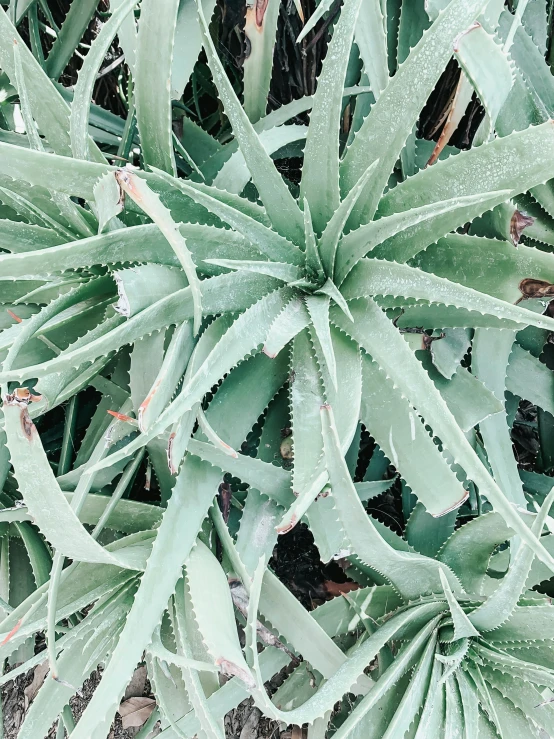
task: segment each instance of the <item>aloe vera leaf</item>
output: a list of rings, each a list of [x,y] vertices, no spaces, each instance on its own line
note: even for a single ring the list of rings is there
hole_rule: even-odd
[[[17,334],[3,362],[3,368],[9,369],[17,358],[20,351],[24,344],[35,335],[36,331],[42,327],[53,317],[70,307],[92,297],[105,292],[109,279],[100,278],[80,285],[63,294],[59,295],[38,313],[33,316],[20,326]]]
[[[53,84],[27,47],[10,21],[5,11],[1,9],[0,16],[0,31],[3,41],[0,45],[0,65],[11,80],[15,83],[15,74],[13,54],[13,43],[15,39],[20,46],[22,67],[28,84],[28,94],[33,116],[51,146],[57,153],[67,156],[71,154],[69,132],[69,108]],[[97,146],[93,142],[90,147],[94,160],[102,162],[104,158]],[[49,183],[56,181],[54,177]],[[19,152],[22,147],[16,147]]]
[[[217,189],[195,183],[165,178],[165,182],[170,182],[180,191],[208,209],[258,247],[260,251],[268,256],[272,261],[299,264],[303,263],[304,256],[301,250],[279,232],[274,231],[255,218],[250,206],[243,211],[237,207],[238,203],[228,194],[223,199]],[[236,199],[248,204],[250,202],[240,198]]]
[[[129,534],[150,529],[155,529],[161,520],[164,511],[157,506],[126,499],[121,499],[110,513],[109,528]],[[97,495],[90,493],[87,497],[78,517],[83,523],[95,526],[103,517],[106,510],[111,507],[111,498],[104,495]],[[73,492],[63,492],[67,502],[71,503]],[[16,510],[21,510],[23,516],[28,515],[24,506]]]
[[[232,193],[241,194],[251,178],[246,162],[240,149],[229,154],[227,159],[223,164],[213,182],[216,187]],[[284,126],[274,127],[267,130],[262,130],[259,134],[260,141],[269,155],[275,155],[284,147],[295,142],[300,142],[306,138],[308,126],[291,124]],[[225,154],[227,149],[228,144],[225,148]]]
[[[487,634],[487,640],[502,647],[507,646],[514,642],[522,642],[543,641],[552,639],[552,623],[550,606],[536,606],[528,608],[516,606],[509,620]]]
[[[345,226],[352,210],[378,163],[377,161],[370,164],[355,185],[344,198],[336,209],[326,226],[321,236],[319,243],[319,251],[326,275],[333,275],[335,266],[336,251]]]
[[[68,133],[63,139],[63,144],[58,147],[62,155],[40,152],[0,142],[0,149],[2,153],[2,163],[0,170],[2,174],[38,186],[49,188],[55,181],[57,191],[89,200],[93,200],[93,189],[97,179],[107,172],[116,170],[98,162],[86,162],[70,158],[70,147]],[[34,107],[45,108],[41,102],[33,105],[33,115],[41,131],[45,131],[43,116]],[[66,132],[69,127],[69,108],[63,103],[63,116],[59,113]],[[5,61],[0,47],[0,63],[5,70]],[[51,125],[57,129],[62,127],[54,120]],[[0,12],[0,32],[3,27],[3,17]],[[33,102],[32,94],[37,92],[29,88],[28,93]],[[56,106],[52,105],[52,112],[56,113]],[[14,56],[10,43],[10,56]],[[22,52],[22,61],[26,55]],[[54,146],[50,139],[49,145]]]
[[[457,641],[465,638],[478,636],[479,633],[473,624],[471,620],[465,613],[452,592],[449,584],[441,569],[441,581],[444,593],[446,597],[451,615],[453,628],[454,632],[453,641]]]
[[[525,499],[513,452],[509,426],[505,412],[486,419],[480,424],[480,431],[494,477],[509,500],[525,507]],[[507,379],[506,375],[509,365],[509,361],[514,345],[514,333],[508,331],[476,329],[472,351],[472,372],[493,392],[503,405]]]
[[[231,270],[236,270],[249,271],[270,276],[285,282],[293,282],[299,280],[301,277],[300,269],[288,263],[252,260],[216,259],[204,259],[204,263],[211,264]]]
[[[217,717],[213,715],[210,709],[199,674],[195,671],[183,665],[181,669],[188,697],[192,705],[194,715],[204,733],[210,738],[214,737],[223,738],[223,732]],[[183,583],[179,581],[174,598],[175,632],[178,651],[182,653],[185,658],[190,658],[194,653],[189,632],[190,624],[187,620],[186,608],[191,606],[190,600],[186,601]]]
[[[506,319],[500,319],[491,315],[484,315],[478,312],[435,304],[426,304],[422,301],[418,304],[408,304],[397,320],[398,328],[415,327],[422,329],[442,329],[446,327],[457,328],[498,328],[516,330],[524,329],[525,326]],[[389,307],[386,300],[376,297],[375,302],[385,308]]]
[[[193,260],[185,239],[179,231],[178,224],[173,221],[170,211],[165,207],[159,197],[148,185],[145,181],[131,173],[121,169],[115,176],[124,192],[132,198],[156,224],[174,250],[187,277],[191,290],[194,306],[193,330],[195,335],[199,332],[202,316],[202,298],[200,286],[195,264]]]
[[[291,491],[291,480],[290,473],[283,469],[257,459],[244,455],[240,455],[236,458],[232,458],[222,450],[210,444],[194,439],[188,443],[188,451],[222,470],[228,472],[234,476],[251,485],[261,492],[269,496],[282,505],[290,504],[293,499]]]
[[[157,374],[139,407],[137,413],[137,417],[141,431],[147,429],[165,408],[171,399],[180,378],[184,373],[194,347],[191,322],[186,321],[176,328]]]
[[[259,677],[258,654],[254,655],[254,673],[257,677],[258,687],[252,691],[255,703],[268,717],[288,723],[311,723],[337,702],[362,673],[363,669],[362,665],[367,665],[394,634],[401,630],[404,625],[416,616],[429,613],[430,620],[442,608],[436,604],[415,607],[408,616],[406,613],[399,614],[388,621],[362,644],[355,649],[343,664],[319,689],[316,694],[298,708],[288,711],[279,710],[266,696]],[[400,666],[404,667],[401,660]],[[420,646],[418,642],[416,649]]]
[[[248,692],[241,681],[233,677],[207,699],[207,705],[212,716],[221,719],[241,702],[248,697]],[[282,669],[290,659],[284,652],[272,647],[267,647],[260,656],[262,679],[267,680]],[[197,734],[200,727],[196,714],[192,711],[175,722],[176,726],[187,737],[191,738]],[[183,739],[180,735],[176,733],[172,727],[167,727],[159,734],[165,739]]]
[[[35,124],[27,92],[27,87],[21,61],[21,52],[18,43],[14,43],[14,59],[16,84],[19,91],[20,107],[31,148],[42,151],[44,147]],[[67,196],[52,190],[50,194],[54,205],[58,208],[60,214],[77,233],[88,236],[92,235],[92,231],[79,209]]]
[[[420,254],[413,262],[414,266],[471,287],[479,291],[512,303],[522,297],[518,287],[521,280],[527,277],[549,281],[554,281],[554,265],[551,254],[520,244],[516,250],[508,241],[456,234],[450,234]],[[487,259],[487,269],[483,270],[477,267],[476,262]]]
[[[321,0],[310,17],[305,23],[301,32],[296,39],[296,43],[300,44],[301,42],[330,8],[333,0]]]
[[[0,263],[3,277],[24,277],[31,274],[43,275],[71,269],[77,269],[97,264],[115,264],[129,262],[152,262],[176,267],[180,264],[172,249],[155,224],[148,224],[143,226],[135,226],[67,243],[60,244],[61,238],[56,233],[52,239],[45,236],[44,247],[37,251],[26,250],[22,253],[0,255]],[[203,266],[205,257],[253,258],[259,254],[255,248],[248,245],[242,236],[233,231],[195,224],[179,224],[180,232],[186,240],[198,264],[199,271],[211,273],[208,267]],[[45,229],[20,223],[14,225],[34,229],[30,234],[31,239],[42,240]],[[6,234],[6,238],[12,239],[11,229]],[[18,235],[14,233],[15,243],[18,244]],[[55,243],[50,247],[49,241]],[[21,238],[26,239],[26,233]]]
[[[143,154],[146,163],[173,174],[175,170],[172,137],[171,74],[175,31],[179,6],[179,0],[172,0],[161,8],[155,1],[147,2],[142,6],[138,27],[135,78],[135,99],[137,122]]]
[[[384,217],[360,227],[344,236],[338,248],[336,258],[336,276],[337,284],[341,284],[358,262],[378,245],[404,231],[408,232],[413,240],[414,230],[423,231],[425,240],[435,241],[456,226],[449,223],[443,227],[441,216],[449,213],[449,221],[455,224],[467,220],[466,213],[468,208],[475,206],[486,209],[506,199],[510,191],[503,191],[443,200]],[[406,261],[396,248],[387,246],[380,250],[379,256],[392,260]]]
[[[335,419],[343,453],[346,454],[353,441],[358,425],[362,392],[361,358],[358,346],[333,326],[330,331],[331,344],[337,365],[337,377],[341,378],[336,388],[332,382],[318,337],[312,332],[311,337],[322,377],[325,399],[335,410]],[[344,548],[344,532],[340,523],[332,495],[320,495],[312,503],[307,512],[308,522],[323,561],[328,561]],[[323,486],[327,479],[323,470],[318,481],[319,486]],[[294,510],[293,506],[289,511],[289,515]]]
[[[234,139],[224,146],[213,146],[214,139],[208,134],[204,133],[208,138],[199,140],[199,133],[192,123],[185,118],[185,134],[190,133],[189,137],[193,139],[195,161],[200,164],[206,183],[213,183],[218,174],[232,156],[240,151],[238,141]],[[290,102],[269,113],[253,125],[254,129],[260,136],[261,142],[274,141],[273,132],[267,139],[264,134],[271,132],[278,128],[285,128],[284,124],[311,108],[313,101],[313,96],[305,96],[301,98]],[[362,86],[346,87],[343,92],[343,99],[369,92],[371,88]],[[278,141],[287,134],[283,131],[275,135]],[[296,127],[291,124],[299,134],[301,130],[306,131],[306,127]],[[202,146],[202,159],[195,150]],[[211,153],[208,155],[203,154],[209,145]],[[241,153],[240,162],[245,161]],[[245,184],[250,178],[249,172]],[[248,172],[246,167],[244,175]]]
[[[514,677],[508,673],[492,669],[487,666],[481,666],[481,671],[486,681],[503,696],[521,710],[528,719],[532,719],[539,727],[547,731],[554,715],[554,711],[551,703],[545,702],[540,691],[532,684]]]
[[[119,44],[125,56],[125,62],[134,77],[135,72],[137,32],[134,14],[125,17],[119,26],[118,33],[118,38]],[[113,15],[121,6],[126,0],[116,0],[111,4],[111,8]]]
[[[271,0],[264,6],[260,7],[254,2],[246,4],[245,34],[249,44],[249,52],[244,62],[244,108],[251,122],[256,123],[261,117],[265,116],[270,85],[273,62],[273,57],[279,12],[279,0]]]
[[[341,726],[336,733],[337,739],[343,739],[348,736],[353,729],[376,704],[379,699],[385,694],[418,659],[426,642],[430,641],[433,645],[430,652],[434,651],[434,640],[431,635],[437,624],[440,617],[435,617],[426,625],[396,657],[393,662],[380,677],[376,685],[362,700]],[[399,709],[403,709],[404,705],[401,701]],[[431,648],[428,645],[426,651]]]
[[[325,677],[329,678],[333,676],[340,667],[347,662],[347,657],[341,650],[317,623],[311,615],[270,570],[265,570],[260,598],[259,610],[278,632],[297,651],[316,669]],[[366,688],[370,685],[370,681],[365,681]]]
[[[11,187],[0,187],[0,191],[4,204],[13,209],[20,216],[24,218],[33,224],[43,225],[47,225],[61,236],[67,239],[73,239],[73,233],[60,221],[65,220],[60,217],[59,210],[52,207],[53,202],[46,198],[42,197],[43,193],[36,193],[36,197],[31,198],[16,191],[22,189],[22,183],[13,183]]]
[[[536,664],[531,663],[517,657],[512,656],[507,652],[497,647],[493,649],[481,643],[477,642],[472,645],[473,651],[483,658],[493,667],[500,669],[505,669],[514,673],[518,677],[552,689],[554,675],[553,671]]]
[[[323,441],[317,425],[319,409],[324,397],[321,379],[314,351],[308,333],[305,329],[294,338],[291,362],[291,369],[293,380],[290,386],[290,397],[294,460],[292,479],[293,491],[297,499],[284,516],[279,528],[280,533],[293,527],[321,489],[319,477],[323,452]]]
[[[129,375],[130,396],[132,400],[132,407],[135,418],[141,403],[155,379],[163,360],[165,337],[166,332],[163,330],[155,332],[136,341],[131,352]]]
[[[344,195],[353,187],[367,167],[367,163],[379,159],[379,163],[370,182],[354,208],[348,223],[354,226],[371,220],[388,179],[403,146],[452,54],[452,41],[474,21],[487,4],[482,0],[474,0],[470,2],[452,2],[424,35],[383,91],[346,152],[341,165],[341,191]],[[442,193],[436,200],[444,198]]]
[[[181,573],[181,567],[194,544],[198,531],[217,490],[221,477],[219,470],[213,470],[193,456],[187,456],[178,476],[154,544],[140,588],[122,634],[94,697],[78,725],[75,738],[88,739],[95,736],[101,737],[103,730],[107,730],[127,681],[160,618],[161,612],[170,596]],[[245,412],[235,417],[233,425],[228,429],[228,441],[233,446],[239,445],[275,392],[271,384],[257,382],[258,393],[254,398],[251,388],[243,383],[230,382],[224,383],[217,394],[218,403],[211,403],[208,415],[211,423],[219,434],[223,433],[228,423],[230,408],[242,407]],[[242,393],[247,393],[249,403],[240,402]],[[257,363],[257,367],[266,370],[264,366]]]
[[[389,80],[385,27],[385,22],[380,2],[376,0],[362,0],[360,11],[355,31],[355,39],[363,64],[365,73],[369,80],[370,86],[376,100],[387,85]]]
[[[465,731],[465,736],[469,739],[478,739],[479,733],[478,727],[479,713],[479,699],[472,684],[462,670],[458,670],[455,674],[455,679],[458,685],[463,708]]]
[[[193,311],[192,298],[188,287],[156,302],[105,335],[72,351],[64,352],[53,360],[19,370],[11,370],[5,373],[6,379],[0,372],[0,380],[42,376],[79,366],[84,362],[103,355],[124,345],[135,341],[148,333],[155,331],[173,322],[177,323],[192,318]],[[259,275],[242,273],[236,283],[237,275],[228,275],[232,278],[231,285],[226,275],[203,282],[204,307],[210,314],[243,309],[259,296],[267,294],[267,287],[276,287],[273,280]],[[265,301],[254,313],[264,313]],[[266,330],[266,326],[262,325],[258,328],[259,332]],[[267,323],[274,317],[267,318]]]
[[[63,243],[63,238],[51,230],[43,227],[32,224],[4,219],[0,219],[0,245],[2,249],[5,249],[13,253],[18,253],[38,250]]]
[[[547,116],[551,113],[554,102],[554,88],[549,78],[549,67],[543,55],[537,48],[530,35],[524,27],[520,26],[516,29],[513,43],[510,47],[509,52],[524,80],[527,91],[537,102]],[[513,16],[508,12],[504,11],[500,16],[498,34],[501,40],[506,44],[513,24]]]
[[[85,0],[85,2],[71,4],[67,14],[46,60],[46,70],[50,78],[54,80],[58,79],[72,57],[96,11],[98,0]]]
[[[537,729],[531,720],[509,700],[506,700],[502,694],[493,688],[489,690],[490,699],[494,707],[495,716],[497,721],[496,728],[501,736],[527,736],[534,739],[538,739],[540,735]]]
[[[515,508],[509,503],[478,458],[430,379],[415,358],[401,336],[373,301],[365,300],[351,305],[356,322],[345,327],[343,316],[333,309],[331,317],[334,323],[354,338],[364,348],[371,350],[373,357],[397,385],[403,388],[403,393],[412,405],[420,411],[433,430],[468,475],[479,487],[481,494],[487,497],[495,509],[502,515],[506,522],[533,550],[539,559],[548,566],[554,568],[554,561],[524,524]]]
[[[486,128],[479,134],[482,140],[487,141],[493,132],[497,117],[509,94],[513,84],[513,71],[507,53],[481,25],[475,24],[457,38],[454,49],[456,58],[475,89],[486,110]]]
[[[510,392],[529,401],[552,414],[554,410],[554,400],[552,395],[553,387],[553,372],[537,358],[518,345],[514,343],[507,370],[506,383],[506,389]]]
[[[530,35],[541,54],[545,56],[547,48],[546,27],[547,12],[546,3],[541,0],[536,0],[527,4],[522,17],[522,23],[526,31]]]
[[[292,339],[309,325],[310,317],[305,304],[300,298],[294,297],[285,307],[281,313],[276,317],[267,334],[264,345],[263,350],[266,355],[271,358],[275,358],[285,346],[287,346]]]
[[[372,295],[398,295],[417,300],[421,299],[446,305],[454,305],[467,310],[490,314],[503,319],[547,329],[554,325],[548,317],[538,315],[529,310],[443,278],[404,264],[375,259],[362,259],[351,272],[341,291],[347,300]]]
[[[77,564],[63,571],[62,582],[58,596],[58,620],[65,618],[96,601],[116,591],[134,578],[134,574],[128,570],[115,569],[107,570],[105,565],[91,565]],[[8,657],[16,646],[38,630],[43,630],[46,625],[46,594],[49,583],[45,583],[9,614],[2,622],[2,635],[4,639],[15,628],[19,626],[10,639],[0,648],[3,658]]]
[[[347,537],[357,555],[389,580],[404,597],[413,597],[417,594],[438,588],[438,564],[427,558],[409,553],[396,551],[384,541],[367,515],[352,483],[341,454],[332,412],[329,406],[322,406],[321,415],[326,458],[331,486],[336,492],[334,496],[336,507]],[[410,577],[405,577],[409,569]]]
[[[79,159],[89,159],[89,126],[90,104],[97,73],[121,25],[136,5],[136,0],[126,0],[115,9],[110,18],[102,27],[99,34],[94,40],[81,68],[75,89],[71,107],[70,126],[69,131],[73,156]],[[48,61],[48,71],[51,72],[50,55]],[[92,5],[96,6],[97,2],[92,1]],[[54,77],[60,76],[58,74],[50,75]],[[51,54],[56,49],[54,45]]]
[[[268,562],[277,540],[276,527],[282,515],[282,508],[273,500],[266,499],[257,489],[251,487],[248,492],[241,516],[240,525],[236,541],[236,550],[248,573],[252,578],[256,565],[262,556]],[[279,469],[272,465],[274,471]]]
[[[111,626],[119,620],[122,614],[126,613],[130,604],[126,602],[129,595],[130,585],[114,591],[114,593],[100,598],[99,602],[95,604],[89,613],[89,618],[85,619],[66,633],[59,637],[56,643],[56,649],[59,655],[65,649],[70,649],[75,643],[94,630],[99,620],[102,628]],[[15,678],[19,674],[26,673],[31,667],[44,662],[45,652],[40,652],[33,657],[12,670],[10,674]],[[9,680],[4,674],[0,680],[0,684],[4,685]]]
[[[417,350],[416,355],[420,360],[437,388],[438,388],[460,427],[466,432],[479,424],[482,431],[482,422],[504,411],[504,405],[477,377],[460,367],[450,380],[446,380],[433,365],[429,352]]]
[[[196,621],[202,637],[215,664],[219,666],[224,674],[237,675],[249,688],[254,684],[238,640],[232,601],[227,580],[216,558],[201,541],[198,539],[186,562],[186,576]],[[211,602],[205,598],[206,587],[217,598],[218,608],[214,609]]]
[[[420,207],[425,204],[455,196],[459,197],[481,192],[509,189],[514,196],[547,180],[552,172],[544,153],[554,135],[551,123],[545,123],[509,135],[436,163],[388,192],[379,204],[379,213],[384,216],[401,210],[406,202],[410,202],[411,207]]]
[[[15,473],[26,504],[38,526],[45,536],[57,549],[73,559],[79,561],[100,562],[133,568],[139,563],[131,552],[115,555],[110,553],[94,541],[83,527],[75,513],[60,489],[52,471],[34,425],[27,415],[26,408],[4,402],[4,413],[6,432]]]
[[[76,737],[100,737],[108,729],[126,684],[132,673],[160,618],[164,605],[172,592],[180,575],[182,563],[192,548],[199,528],[217,488],[217,477],[207,471],[201,462],[191,457],[185,463],[177,479],[160,527],[138,592],[118,642],[113,651],[102,680],[95,693],[97,705],[93,699],[83,715],[74,733]],[[193,480],[193,489],[188,487]],[[184,500],[186,494],[186,506]]]
[[[115,309],[119,314],[128,318],[132,318],[142,311],[169,296],[187,287],[187,280],[182,270],[155,264],[142,264],[135,267],[119,270],[113,273],[119,298]]]
[[[196,404],[172,425],[167,447],[168,466],[172,474],[176,473],[180,466],[187,449],[196,420],[198,404]],[[225,331],[229,328],[232,322],[232,316],[228,314],[220,317],[210,324],[196,343],[193,353],[186,370],[185,379],[191,377],[198,369],[216,345]]]
[[[414,669],[413,675],[407,688],[384,734],[382,739],[391,739],[396,736],[404,735],[425,702],[433,667],[436,644],[435,640],[431,638],[424,650],[418,663]]]
[[[396,609],[401,603],[401,599],[390,585],[372,586],[353,591],[349,595],[349,602],[342,598],[336,598],[323,604],[312,611],[313,617],[329,636],[337,636],[353,630],[360,622],[359,615],[352,606],[352,602],[356,601],[358,607],[374,620],[380,619],[384,614]]]
[[[466,329],[447,329],[443,332],[445,335],[439,342],[433,342],[431,346],[431,353],[433,364],[442,375],[447,379],[451,379],[456,372],[461,362],[471,346],[470,332]]]
[[[197,404],[174,423],[170,434],[167,449],[167,459],[171,474],[175,474],[180,466],[188,446],[193,429],[196,422]],[[185,380],[192,376],[202,364],[232,323],[232,315],[224,314],[211,323],[206,329],[196,343],[185,373]]]
[[[414,493],[432,515],[439,515],[457,506],[465,496],[462,486],[421,422],[419,417],[406,400],[397,393],[389,379],[369,357],[363,356],[362,361],[363,383],[362,405],[360,418],[385,453],[397,468]],[[410,462],[415,458],[420,462],[416,466]]]
[[[516,606],[523,590],[531,568],[534,556],[533,552],[529,547],[522,543],[516,552],[507,574],[503,578],[498,587],[485,603],[469,615],[471,622],[481,631],[489,631],[497,628],[508,619]],[[552,490],[546,498],[533,524],[531,531],[536,537],[540,538],[545,521],[554,499],[554,490]]]
[[[179,100],[183,94],[202,48],[202,40],[197,21],[197,8],[194,0],[186,0],[179,5],[175,32],[171,76],[171,96],[173,100]],[[206,14],[211,17],[214,6],[213,0],[203,0],[204,9]]]
[[[14,523],[14,528],[20,537],[26,549],[36,587],[39,587],[47,582],[52,564],[52,558],[48,549],[42,539],[32,527],[27,523],[21,522]]]
[[[428,513],[422,503],[418,502],[412,511],[406,525],[405,538],[411,547],[422,554],[431,557],[436,557],[437,553],[454,531],[457,515],[457,510],[439,518],[435,518]],[[364,483],[374,485],[377,483]]]
[[[307,308],[310,315],[315,332],[322,350],[322,355],[333,386],[337,390],[337,371],[336,360],[330,332],[329,319],[329,314],[330,298],[327,296],[314,296],[307,296],[306,302]]]
[[[284,290],[271,293],[260,300],[238,318],[199,368],[184,384],[181,392],[160,416],[147,433],[143,433],[121,450],[115,453],[108,459],[98,463],[94,470],[109,466],[139,449],[180,419],[200,401],[205,393],[239,362],[254,351],[261,343],[269,325],[290,298],[290,292]],[[212,359],[217,353],[217,361]]]
[[[20,730],[20,736],[30,738],[47,734],[51,725],[63,707],[69,700],[77,689],[95,668],[96,664],[87,670],[88,663],[98,647],[102,646],[106,647],[117,631],[108,632],[99,626],[96,631],[83,637],[81,644],[81,649],[69,650],[63,653],[60,659],[60,666],[65,684],[55,681],[51,675],[45,680],[25,718]]]
[[[301,213],[288,188],[277,171],[271,159],[265,150],[237,98],[215,49],[201,5],[198,5],[198,14],[203,44],[217,89],[252,176],[254,183],[257,187],[270,219],[276,230],[297,244],[303,244],[303,230]]]
[[[348,0],[343,7],[338,21],[335,26],[314,97],[304,154],[304,163],[300,188],[300,200],[307,199],[312,214],[315,233],[321,233],[340,204],[339,185],[339,160],[338,155],[341,106],[345,76],[361,0]]]

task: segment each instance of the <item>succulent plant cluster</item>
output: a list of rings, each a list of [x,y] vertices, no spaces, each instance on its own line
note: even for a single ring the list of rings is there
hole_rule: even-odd
[[[495,0],[431,0],[411,3],[345,0],[333,22],[316,92],[266,113],[280,2],[249,4],[243,105],[220,59],[209,25],[214,2],[116,0],[85,56],[74,90],[56,84],[98,4],[75,0],[46,61],[42,53],[36,4],[21,2],[0,13],[0,64],[5,101],[0,108],[0,383],[2,387],[0,446],[0,656],[10,667],[0,684],[48,659],[51,671],[20,727],[19,739],[39,739],[58,721],[73,739],[105,739],[133,670],[145,660],[157,707],[139,734],[146,738],[159,719],[164,737],[224,737],[223,716],[249,695],[263,714],[285,725],[307,726],[308,738],[540,737],[554,730],[554,611],[547,593],[554,566],[552,468],[554,385],[547,352],[554,321],[548,305],[554,294],[554,81],[546,61],[546,2],[520,0],[514,10]],[[308,611],[274,573],[269,562],[279,536],[307,523],[323,561],[339,560],[355,589]],[[202,48],[231,131],[223,143],[184,115],[175,127],[175,111]],[[98,72],[117,35],[128,71],[128,116],[125,122],[90,103]],[[462,70],[437,144],[416,134],[421,112],[453,56]],[[540,472],[518,470],[510,436],[521,399],[536,408]],[[447,145],[475,94],[485,110],[469,150]],[[394,531],[368,512],[368,503],[395,487],[405,525]],[[98,664],[103,678],[76,725],[67,704]],[[273,162],[285,154],[302,158],[300,184],[289,181]],[[145,476],[159,499],[136,500],[136,480]],[[271,697],[263,684],[288,665],[287,678]],[[323,0],[305,26],[304,36],[329,12],[330,3]],[[48,653],[34,651],[35,638],[44,632]],[[20,23],[30,34],[30,49],[16,28]]]

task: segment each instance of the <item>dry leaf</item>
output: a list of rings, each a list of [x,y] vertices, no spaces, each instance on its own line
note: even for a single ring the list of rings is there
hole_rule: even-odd
[[[155,700],[147,697],[132,697],[120,704],[118,712],[122,718],[122,725],[124,729],[142,726],[150,716],[156,706]]]
[[[32,702],[44,682],[45,678],[49,671],[49,664],[47,660],[41,664],[40,664],[35,667],[32,682],[24,689],[25,701],[25,709]]]

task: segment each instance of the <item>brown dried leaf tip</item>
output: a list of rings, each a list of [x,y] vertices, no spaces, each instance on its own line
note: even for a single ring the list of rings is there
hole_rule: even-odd
[[[4,400],[4,404],[10,406],[16,405],[21,406],[28,406],[30,402],[37,402],[42,400],[42,396],[32,394],[28,387],[21,387],[19,388],[15,388],[13,392],[5,395]]]
[[[523,296],[516,302],[519,302],[524,299],[554,297],[554,284],[550,283],[546,281],[532,278],[524,278],[519,284],[519,289]]]
[[[534,223],[535,219],[516,209],[513,214],[510,221],[510,236],[515,247],[519,244],[523,230]]]

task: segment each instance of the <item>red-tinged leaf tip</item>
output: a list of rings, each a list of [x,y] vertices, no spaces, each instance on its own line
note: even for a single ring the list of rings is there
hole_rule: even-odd
[[[0,646],[3,646],[17,633],[21,626],[24,620],[20,619],[17,623],[0,644]]]
[[[109,410],[106,412],[118,420],[136,425],[137,423],[136,419],[133,418],[129,416],[115,411]]]
[[[18,323],[20,323],[24,320],[18,316],[12,311],[9,309],[7,309],[8,314]]]
[[[276,353],[272,353],[266,350],[266,349],[265,345],[262,350],[262,351],[268,358],[273,359],[278,355]]]
[[[293,514],[290,523],[283,526],[276,527],[276,530],[279,535],[285,534],[291,531],[296,525],[298,521],[298,517],[297,514]]]
[[[461,39],[464,36],[474,30],[481,27],[481,24],[476,21],[457,36],[454,41],[453,49],[456,54],[459,50],[459,43]]]

